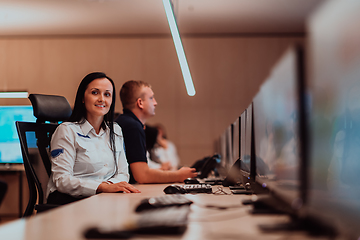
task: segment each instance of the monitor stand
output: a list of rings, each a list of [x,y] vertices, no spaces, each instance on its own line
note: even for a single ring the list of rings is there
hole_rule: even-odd
[[[237,185],[241,178],[240,173],[241,159],[238,159],[233,165],[230,169],[226,177],[222,183],[222,185],[226,187],[231,186]]]

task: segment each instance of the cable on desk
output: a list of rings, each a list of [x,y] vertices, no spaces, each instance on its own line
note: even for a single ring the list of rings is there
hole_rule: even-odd
[[[216,191],[213,192],[213,194],[218,195],[231,195],[231,194],[224,191],[223,188],[224,187],[218,186],[216,190]]]

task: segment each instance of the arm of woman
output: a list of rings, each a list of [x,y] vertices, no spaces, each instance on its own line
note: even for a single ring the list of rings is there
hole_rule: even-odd
[[[119,130],[114,127],[116,136],[116,150],[117,156],[118,170],[115,176],[110,179],[106,182],[101,183],[98,188],[96,192],[98,193],[105,192],[121,192],[130,193],[132,192],[139,193],[140,191],[130,184],[128,182],[129,180],[128,165],[125,153],[125,149],[123,139],[123,137],[121,133],[121,128],[120,131],[121,136],[117,134]]]
[[[130,193],[132,192],[139,193],[140,191],[130,184],[128,183],[129,179],[128,164],[126,157],[125,150],[125,146],[122,132],[120,126],[116,123],[114,123],[115,142],[118,168],[117,166],[117,172],[112,178],[107,181],[100,184],[96,192],[96,193],[107,192],[111,193],[112,192],[121,192]]]
[[[123,181],[128,183],[129,179],[128,164],[126,159],[125,152],[123,148],[122,147],[120,151],[117,151],[117,161],[118,165],[117,172],[112,178],[107,181],[109,181],[113,183],[118,183]]]
[[[116,123],[114,123],[114,129],[115,141],[117,160],[117,172],[111,179],[107,180],[112,183],[118,183],[123,181],[128,182],[129,180],[128,164],[125,153],[125,148],[123,135],[120,126]]]
[[[106,192],[107,193],[121,192],[130,193],[140,193],[140,191],[136,188],[130,184],[124,181],[123,182],[113,183],[105,182],[101,183],[96,191],[96,193]]]

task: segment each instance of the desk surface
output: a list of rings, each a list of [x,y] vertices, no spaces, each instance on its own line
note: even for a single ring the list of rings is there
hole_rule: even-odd
[[[143,198],[163,195],[163,189],[169,184],[149,184],[145,185],[136,185],[142,192],[130,194],[118,193],[114,194],[104,193],[36,215],[30,217],[26,219],[20,219],[0,226],[0,239],[15,240],[40,240],[59,239],[80,240],[84,239],[83,234],[84,230],[93,226],[115,228],[123,226],[132,218],[136,217],[134,210],[137,205]],[[288,222],[288,217],[284,215],[254,215],[250,214],[250,207],[242,205],[240,201],[252,197],[247,195],[228,195],[198,194],[192,195],[185,195],[195,202],[191,206],[188,228],[182,236],[162,236],[160,239],[184,239],[188,240],[197,239],[252,239],[256,238],[277,239],[309,239],[305,234],[300,232],[295,234],[283,232],[269,233],[264,233],[259,230],[259,224],[278,223]],[[222,206],[233,207],[223,210],[204,207],[207,205]],[[159,239],[157,235],[145,239]],[[142,239],[140,236],[132,239]],[[225,191],[229,192],[226,187]]]

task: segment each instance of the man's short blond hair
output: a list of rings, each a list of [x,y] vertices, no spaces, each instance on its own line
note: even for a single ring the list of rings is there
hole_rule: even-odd
[[[136,104],[138,98],[142,98],[142,93],[141,91],[143,87],[147,87],[151,88],[151,85],[143,81],[131,80],[129,80],[123,84],[121,89],[120,92],[120,99],[122,103],[124,109],[128,109],[130,110],[134,108]]]

